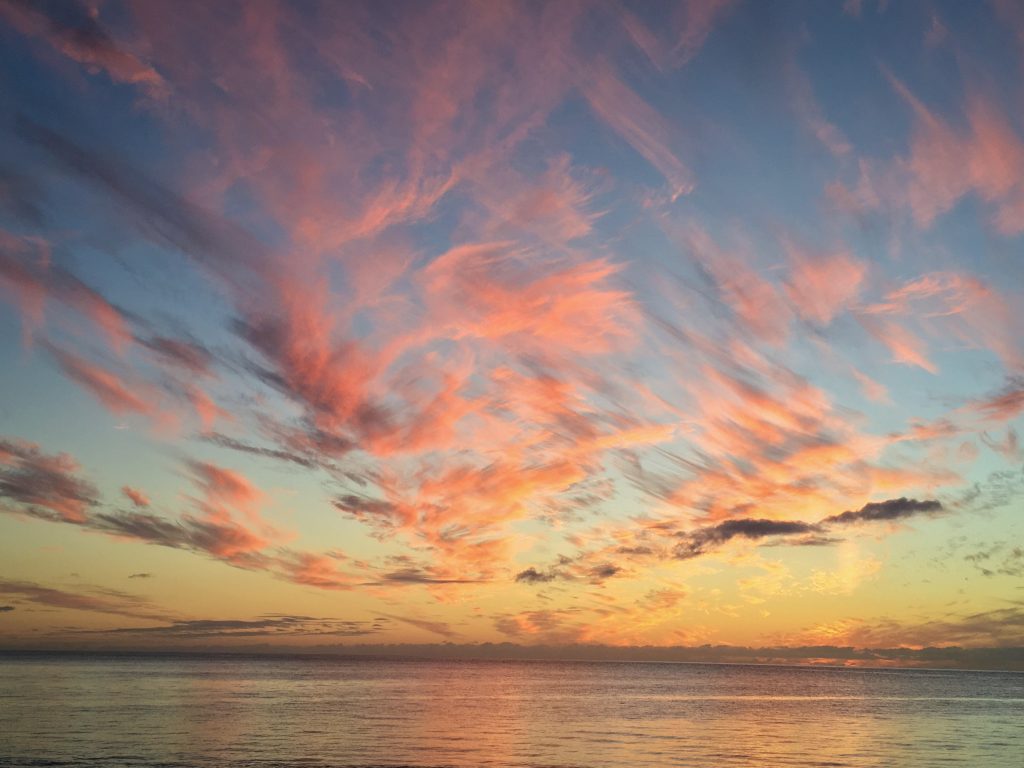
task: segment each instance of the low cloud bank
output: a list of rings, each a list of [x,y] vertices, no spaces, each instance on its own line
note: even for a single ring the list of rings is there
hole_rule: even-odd
[[[262,644],[249,644],[242,646],[178,646],[164,648],[149,646],[144,649],[120,649],[118,653],[135,650],[147,652],[230,653],[237,654],[412,659],[577,661],[586,662],[657,662],[835,666],[879,668],[948,668],[978,670],[1024,671],[1024,647],[990,647],[860,648],[837,646],[751,647],[722,645],[686,646],[646,646],[624,647],[600,645],[521,645],[512,643],[446,644],[374,644],[289,646]],[[36,646],[34,650],[113,651],[111,647],[86,646],[80,643],[73,645]]]

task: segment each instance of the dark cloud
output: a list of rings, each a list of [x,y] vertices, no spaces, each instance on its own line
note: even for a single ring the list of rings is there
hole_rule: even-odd
[[[619,554],[639,556],[645,556],[654,554],[655,550],[648,546],[641,545],[639,546],[620,546],[615,551]]]
[[[263,426],[272,439],[289,451],[297,453],[308,458],[315,463],[330,467],[324,457],[337,458],[345,456],[356,448],[356,443],[347,437],[320,429],[305,420],[297,427],[287,427],[264,419]]]
[[[765,519],[735,519],[686,533],[677,534],[681,540],[674,548],[674,556],[680,559],[688,559],[702,555],[724,544],[734,538],[759,539],[772,536],[821,533],[820,525],[796,521],[781,521]]]
[[[1024,670],[1024,647],[1018,645],[1002,647],[984,646],[961,647],[953,646],[915,648],[892,646],[879,647],[822,645],[753,647],[724,645],[682,646],[615,646],[573,643],[570,639],[566,644],[520,644],[511,642],[468,644],[451,643],[383,645],[369,644],[347,645],[338,652],[346,655],[452,659],[488,659],[628,661],[763,664],[811,664],[920,667],[972,669]],[[557,629],[559,617],[547,612],[535,612],[529,615],[531,626],[545,631]],[[513,636],[523,634],[523,630],[511,621],[501,623],[503,633]]]
[[[168,93],[167,83],[153,68],[116,42],[98,21],[99,13],[92,13],[92,6],[72,0],[4,0],[0,5],[0,16],[22,33],[43,39],[61,54],[93,71],[103,70],[113,81],[139,86],[153,99],[164,100]]]
[[[369,353],[357,341],[339,340],[323,350],[327,356],[323,364],[313,364],[309,354],[308,329],[273,313],[262,314],[250,313],[247,318],[234,321],[234,331],[255,350],[270,367],[252,364],[249,371],[264,383],[303,407],[307,424],[334,423],[333,436],[311,426],[293,436],[327,456],[339,456],[368,441],[387,436],[394,437],[403,431],[390,408],[370,397],[364,388],[343,384],[357,371],[366,368]]]
[[[532,566],[516,574],[515,579],[516,583],[544,583],[552,581],[558,577],[556,573],[552,571],[545,572],[541,572]]]
[[[161,361],[182,372],[191,374],[195,376],[209,376],[214,360],[213,354],[203,345],[192,339],[177,339],[164,336],[154,336],[152,337],[136,337],[137,342],[148,349]]]
[[[763,546],[777,546],[781,547],[790,546],[808,547],[831,546],[842,543],[843,539],[829,536],[814,534],[809,535],[786,538],[764,544]]]
[[[386,501],[353,494],[347,494],[336,497],[332,503],[338,509],[361,519],[379,519],[392,520],[398,516],[398,512],[393,504]]]
[[[103,532],[118,536],[124,536],[171,548],[186,548],[190,537],[180,523],[171,521],[158,515],[144,512],[126,512],[108,513],[102,512],[94,515],[89,526]]]
[[[1012,427],[1008,427],[1005,438],[1001,441],[990,436],[985,432],[980,435],[981,441],[992,450],[1005,456],[1007,459],[1012,461],[1018,459],[1021,455],[1020,439],[1016,430]]]
[[[676,534],[680,541],[673,550],[675,557],[685,559],[701,556],[735,538],[742,538],[756,540],[771,537],[784,536],[789,538],[770,543],[771,546],[828,546],[838,543],[842,540],[826,534],[826,528],[833,525],[845,525],[854,523],[898,520],[921,514],[932,514],[943,511],[943,506],[938,500],[919,500],[903,497],[880,502],[872,502],[855,511],[848,511],[828,517],[817,523],[745,518],[729,520],[716,525]]]
[[[0,500],[5,499],[15,503],[17,510],[40,518],[77,523],[84,522],[87,510],[98,505],[98,492],[95,486],[77,475],[78,467],[72,458],[64,454],[45,454],[35,445],[25,442],[0,439]]]
[[[558,557],[558,563],[544,571],[532,566],[516,574],[514,579],[516,583],[538,584],[547,583],[558,580],[575,581],[584,579],[594,584],[598,584],[621,573],[624,569],[613,563],[605,562],[590,566],[563,555]]]
[[[971,401],[967,407],[977,413],[986,420],[1002,423],[1012,419],[1024,412],[1024,376],[1015,376],[1009,378],[1002,390],[995,394],[987,397]]]
[[[984,575],[990,577],[1001,575],[1016,577],[1024,576],[1024,547],[1018,546],[1012,546],[1005,542],[999,542],[964,556],[964,560],[970,563]]]
[[[958,645],[966,648],[1000,646],[1009,648],[1024,646],[1024,604],[1018,602],[1006,607],[966,614],[946,614],[942,618],[920,621],[896,618],[886,618],[852,627],[847,636],[848,641],[862,647],[926,646],[931,645]]]
[[[128,576],[129,579],[148,579],[153,577],[153,574],[146,572],[142,572],[138,573],[133,573]]]
[[[40,293],[98,324],[108,333],[121,333],[129,318],[125,312],[108,301],[105,297],[62,266],[51,262],[48,252],[40,250],[40,241],[4,236],[4,247],[0,253],[0,280],[13,286],[16,293]]]
[[[15,129],[21,138],[44,151],[57,165],[104,191],[126,211],[141,230],[153,240],[170,245],[201,263],[226,283],[243,291],[244,295],[255,295],[252,282],[262,276],[269,261],[269,253],[265,246],[245,230],[193,204],[119,160],[84,148],[65,136],[23,116],[18,116]]]
[[[187,515],[178,520],[169,520],[154,514],[142,512],[96,513],[88,523],[88,527],[108,534],[133,538],[155,545],[200,552],[245,568],[265,568],[268,564],[267,559],[257,551],[262,543],[250,530],[232,521],[223,522],[199,519]]]
[[[622,571],[621,567],[610,563],[603,563],[592,568],[589,573],[590,580],[593,582],[599,582],[614,576]]]
[[[825,518],[822,522],[826,524],[848,524],[860,522],[889,521],[902,519],[925,513],[930,514],[943,511],[943,506],[938,500],[919,500],[902,497],[881,502],[868,503],[858,510],[845,512]]]
[[[36,180],[13,169],[0,165],[0,211],[19,221],[29,224],[38,225],[42,223],[43,219],[42,209],[43,193]]]
[[[201,436],[204,441],[232,450],[295,464],[307,469],[316,468],[320,463],[317,459],[294,452],[255,445],[241,441],[221,433],[214,432]]]
[[[10,612],[15,610],[15,607],[10,605],[0,605],[0,613]]]
[[[43,586],[32,582],[2,580],[0,584],[0,595],[15,597],[35,604],[65,609],[69,609],[119,615],[133,618],[155,620],[169,620],[168,614],[154,606],[145,598],[115,590],[96,588],[73,592]]]
[[[381,627],[378,623],[303,616],[277,615],[269,615],[250,620],[218,619],[181,620],[158,626],[118,628],[98,631],[102,634],[141,636],[174,639],[256,637],[283,638],[301,636],[335,636],[348,637],[369,635],[380,631]]]
[[[431,620],[387,614],[380,614],[385,618],[396,620],[443,637],[447,638],[456,637],[459,633],[453,629],[447,622]]]
[[[411,584],[462,584],[481,583],[476,579],[464,579],[437,577],[422,569],[416,568],[406,568],[385,573],[381,578],[384,583]]]

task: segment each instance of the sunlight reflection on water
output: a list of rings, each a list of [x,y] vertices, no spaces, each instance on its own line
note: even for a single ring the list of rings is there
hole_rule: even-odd
[[[204,657],[106,657],[0,656],[0,765],[9,766],[213,767],[374,766],[615,767],[772,765],[783,766],[1021,766],[1024,753],[1024,674],[990,672],[906,671],[639,663],[540,662],[442,662]]]

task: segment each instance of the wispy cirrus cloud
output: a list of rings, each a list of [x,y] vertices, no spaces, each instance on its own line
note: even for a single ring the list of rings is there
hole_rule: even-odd
[[[161,477],[123,475],[111,464],[86,477],[72,458],[15,442],[0,461],[3,510],[141,544],[165,546],[307,587],[400,604],[412,594],[438,601],[438,618],[394,607],[395,624],[445,637],[465,611],[467,637],[487,630],[537,641],[679,642],[678,607],[697,591],[666,586],[665,580],[742,561],[761,573],[735,580],[715,610],[749,613],[797,580],[778,561],[818,561],[803,577],[806,594],[846,594],[885,565],[858,525],[880,537],[947,512],[994,510],[1017,493],[1017,476],[982,477],[1018,454],[1022,349],[1016,266],[998,250],[1014,248],[1021,194],[1019,126],[996,77],[984,86],[964,47],[948,99],[881,44],[877,60],[852,66],[840,100],[821,58],[829,34],[815,13],[704,0],[650,7],[564,3],[411,5],[394,14],[371,3],[222,3],[180,11],[172,3],[106,5],[3,3],[0,18],[24,80],[8,95],[10,151],[0,159],[0,286],[21,314],[26,362],[12,412],[38,387],[37,353],[129,433],[131,451],[172,451],[178,458]],[[929,62],[947,55],[969,31],[932,25],[939,13],[907,12]],[[499,615],[481,605],[515,580],[518,603]],[[202,624],[165,625],[167,637],[202,633]],[[852,117],[866,112],[891,116],[869,127]],[[66,94],[58,109],[28,92]],[[143,436],[129,428],[143,421],[159,428]],[[343,536],[313,548],[298,542]]]
[[[167,99],[167,83],[156,70],[137,55],[126,49],[97,22],[89,7],[74,0],[66,3],[32,3],[19,0],[5,0],[0,5],[0,16],[22,33],[46,42],[55,50],[73,61],[91,69],[103,72],[114,81],[140,87],[152,99],[160,101]]]

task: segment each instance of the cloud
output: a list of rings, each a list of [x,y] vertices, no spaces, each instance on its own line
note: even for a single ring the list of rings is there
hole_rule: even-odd
[[[653,30],[625,7],[620,8],[622,22],[634,44],[643,51],[658,70],[665,71],[684,66],[697,55],[720,17],[735,4],[732,0],[687,0],[674,4],[672,13],[664,24]]]
[[[191,472],[193,481],[204,493],[206,506],[210,509],[217,505],[239,508],[246,508],[262,500],[262,493],[240,473],[207,462],[188,460],[187,465]]]
[[[120,204],[142,233],[159,243],[170,245],[203,265],[227,285],[234,288],[246,287],[245,294],[254,295],[256,286],[269,260],[269,254],[265,246],[241,228],[214,215],[180,196],[119,160],[89,150],[57,132],[21,116],[16,126],[19,137],[43,150],[62,168],[105,191]]]
[[[43,223],[43,196],[42,191],[36,179],[15,169],[0,165],[0,212],[5,212],[15,219],[28,224],[37,226]]]
[[[852,201],[878,210],[904,208],[919,226],[928,226],[965,195],[974,195],[998,228],[1011,224],[1019,186],[1013,124],[972,94],[961,126],[917,109],[909,152],[886,169],[859,157],[819,103],[793,49],[781,63],[784,89],[753,100],[773,130],[754,134],[696,109],[680,129],[673,98],[702,79],[674,71],[694,60],[731,3],[693,0],[657,17],[650,8],[557,3],[409,8],[408,14],[376,14],[365,4],[326,4],[311,19],[292,3],[242,4],[229,14],[203,4],[182,15],[167,3],[137,4],[125,15],[108,6],[4,5],[7,21],[64,72],[46,44],[104,79],[167,90],[170,108],[144,112],[145,137],[126,119],[124,137],[74,127],[59,115],[12,121],[34,172],[0,183],[0,207],[22,210],[17,229],[54,224],[45,236],[11,234],[0,247],[0,277],[34,333],[44,320],[76,322],[47,346],[61,371],[114,413],[154,417],[168,398],[188,404],[200,416],[204,459],[181,462],[178,488],[153,507],[129,475],[112,484],[107,505],[96,491],[31,497],[20,458],[2,464],[6,508],[141,543],[172,547],[311,588],[450,598],[520,584],[572,583],[540,594],[574,593],[621,609],[627,580],[657,579],[667,557],[693,558],[731,545],[829,546],[851,531],[840,526],[941,511],[863,502],[960,482],[947,444],[979,422],[1008,455],[1019,448],[1008,425],[987,422],[1020,411],[1009,392],[969,403],[953,414],[883,419],[843,383],[852,367],[868,396],[905,409],[902,375],[884,357],[934,372],[964,348],[992,352],[1009,371],[1020,343],[1012,296],[954,270],[915,274],[916,255],[896,228],[884,234],[902,258],[886,261],[864,240],[828,219],[799,247],[773,216],[780,200],[748,215],[717,216],[722,199],[743,208],[749,188],[734,197],[730,173],[696,173],[781,140],[853,175]],[[322,511],[376,539],[370,550],[358,535],[345,552],[299,550],[274,520],[305,527],[316,509],[292,516],[288,497],[221,463],[230,450],[241,466],[281,463],[313,489],[326,482]],[[580,630],[569,612],[500,617],[509,632],[627,639],[626,619],[595,615],[592,630]],[[569,561],[525,567],[553,536],[575,548]],[[99,250],[106,260],[82,266],[111,300],[57,263]],[[677,198],[704,183],[699,216]],[[171,263],[176,279],[155,281],[151,267]],[[117,355],[90,348],[95,329]],[[597,142],[563,143],[583,129]],[[199,268],[181,274],[178,251]]]
[[[789,537],[773,543],[774,546],[828,546],[841,541],[827,535],[827,527],[835,525],[847,525],[865,522],[894,521],[922,514],[933,515],[944,511],[943,505],[938,500],[919,500],[903,497],[880,502],[871,502],[855,511],[848,511],[827,517],[816,523],[793,520],[780,520],[747,518],[727,520],[719,524],[674,534],[679,541],[672,550],[677,559],[691,559],[711,552],[735,538],[758,540],[771,537]]]
[[[0,439],[0,498],[15,503],[14,509],[32,515],[78,524],[85,522],[89,511],[97,506],[99,495],[95,486],[78,475],[79,465],[70,455],[62,453],[50,455],[44,453],[33,443]]]
[[[583,91],[596,116],[602,120],[648,162],[668,183],[670,196],[673,200],[692,191],[696,187],[693,175],[673,149],[673,131],[668,121],[625,84],[608,64],[597,64],[591,69],[589,81],[584,85]]]
[[[868,269],[867,264],[848,253],[840,252],[828,254],[806,254],[791,248],[792,267],[786,286],[787,296],[802,317],[810,322],[826,327],[839,314],[855,305]]]
[[[589,575],[592,583],[599,583],[622,572],[623,569],[621,567],[611,563],[603,563],[590,569]]]
[[[241,452],[294,464],[307,469],[313,469],[321,465],[322,460],[315,455],[306,455],[291,451],[251,444],[218,432],[207,432],[202,435],[202,439],[206,441],[222,447]]]
[[[48,349],[65,375],[80,385],[113,413],[119,415],[134,413],[142,415],[149,415],[155,413],[152,402],[145,400],[114,373],[76,354],[53,345],[48,345]]]
[[[345,558],[338,553],[330,552],[323,554],[285,549],[279,553],[273,565],[282,577],[294,583],[329,590],[350,590],[362,581],[339,569],[339,561]]]
[[[975,412],[983,419],[999,423],[1011,420],[1024,412],[1024,378],[1012,377],[1000,392],[991,396],[973,400],[965,407]]]
[[[842,543],[844,540],[840,538],[822,535],[811,534],[786,539],[782,539],[776,542],[767,544],[764,546],[788,546],[811,547],[820,547],[833,546]]]
[[[254,619],[200,619],[180,620],[157,626],[113,628],[93,631],[103,635],[142,638],[148,641],[160,639],[177,641],[197,639],[268,638],[279,639],[301,637],[356,637],[374,634],[380,631],[380,624],[364,620],[349,620],[283,615],[269,615]]]
[[[15,610],[15,606],[7,605],[0,605],[0,613],[10,612]]]
[[[845,512],[825,518],[822,522],[826,524],[849,524],[862,522],[891,521],[903,519],[921,514],[936,514],[944,511],[943,505],[938,500],[919,500],[902,497],[881,502],[868,503],[858,510]]]
[[[1020,338],[1023,327],[1004,295],[994,286],[974,275],[949,270],[928,272],[907,281],[886,293],[883,300],[865,304],[857,309],[861,321],[869,331],[894,348],[894,359],[918,365],[926,352],[923,337],[930,337],[940,342],[953,338],[968,348],[988,350],[1000,358],[1008,371],[1016,371],[1024,362]],[[891,331],[887,329],[895,316],[901,316],[905,336],[889,338]],[[891,319],[882,322],[876,319],[886,316]]]
[[[528,638],[532,641],[540,643],[569,643],[578,641],[585,630],[571,621],[578,612],[570,607],[566,609],[536,610],[499,615],[494,618],[494,628],[505,636],[519,638]]]
[[[694,531],[679,535],[681,540],[674,548],[674,556],[680,559],[689,559],[705,554],[709,551],[716,548],[737,537],[754,540],[771,536],[819,533],[821,529],[819,525],[795,521],[783,521],[763,519],[739,519],[726,521],[717,525],[698,529]]]
[[[1005,438],[1000,440],[991,437],[986,433],[981,433],[981,439],[984,444],[994,451],[1003,455],[1007,460],[1017,462],[1021,461],[1022,457],[1021,448],[1017,431],[1012,427],[1008,427]]]
[[[155,69],[140,58],[127,50],[111,37],[98,21],[99,12],[74,0],[67,2],[26,2],[22,0],[3,0],[0,4],[0,15],[23,34],[42,39],[63,55],[92,71],[102,71],[113,81],[137,86],[153,100],[162,101],[168,97],[168,85]]]
[[[123,312],[73,274],[53,261],[49,242],[37,236],[15,235],[0,229],[0,287],[6,287],[21,310],[27,343],[31,343],[33,334],[43,321],[47,302],[52,301],[63,307],[68,307],[100,329],[116,350],[122,350],[131,338],[127,319]]]
[[[994,544],[964,556],[964,560],[972,565],[984,575],[990,577],[1001,575],[1016,577],[1024,576],[1024,549],[1020,546],[1013,546],[1007,542],[998,542]]]
[[[427,620],[418,618],[385,614],[381,614],[385,618],[392,619],[404,623],[422,630],[448,638],[456,637],[460,634],[447,623],[443,621]]]
[[[478,579],[454,578],[445,578],[417,568],[404,568],[402,569],[383,573],[380,578],[386,583],[409,584],[466,584],[479,583]]]
[[[557,574],[551,571],[545,572],[540,572],[534,567],[530,567],[516,574],[515,579],[516,582],[528,583],[532,584],[537,583],[546,583],[552,581],[557,578]]]
[[[149,498],[141,491],[130,486],[124,485],[121,489],[122,494],[131,501],[136,508],[148,508],[151,503]]]
[[[354,494],[345,494],[335,498],[332,502],[336,508],[359,519],[368,521],[381,520],[397,523],[402,519],[403,511],[394,504],[384,500],[369,498]]]
[[[282,545],[286,537],[260,516],[259,508],[265,496],[241,474],[206,462],[186,461],[185,466],[200,495],[188,498],[195,511],[171,518],[134,504],[132,510],[107,510],[95,486],[77,475],[79,465],[67,454],[46,455],[31,443],[0,439],[0,501],[6,500],[14,505],[0,505],[0,511],[26,514],[54,522],[67,522],[95,532],[156,545],[202,553],[241,568],[268,571],[281,578],[326,589],[349,589],[361,580],[338,570],[335,557],[293,550]],[[409,570],[384,574],[377,583],[422,583],[445,584],[469,583],[473,580]]]
[[[89,591],[73,592],[40,585],[33,582],[10,580],[0,580],[0,595],[17,598],[30,603],[51,607],[125,616],[138,619],[163,620],[168,619],[168,612],[153,605],[150,601],[132,594],[109,589],[93,588]]]
[[[934,375],[939,373],[937,366],[929,358],[928,344],[912,331],[894,322],[888,321],[880,321],[868,318],[861,318],[869,333],[888,348],[893,362],[918,367]]]
[[[990,226],[1000,235],[1011,237],[1024,232],[1024,186],[1020,181],[1024,167],[1024,144],[997,100],[980,90],[969,87],[965,99],[966,127],[959,128],[930,109],[899,79],[885,71],[893,88],[911,109],[915,118],[908,156],[893,158],[877,168],[869,163],[860,165],[861,178],[858,191],[851,195],[841,184],[834,189],[859,207],[878,210],[885,204],[909,209],[915,223],[923,229],[928,229],[967,195],[974,195],[991,211]]]
[[[793,643],[808,642],[836,642],[866,648],[880,648],[946,646],[946,652],[955,655],[970,649],[1005,649],[1005,657],[1014,658],[1019,669],[1024,658],[1024,609],[1017,605],[965,613],[950,611],[937,617],[923,620],[906,618],[852,619],[812,627],[795,638]],[[935,655],[942,657],[942,648],[935,648]],[[997,652],[992,656],[997,659],[1001,654]]]
[[[128,576],[129,579],[148,579],[153,577],[153,574],[144,572],[134,573]]]
[[[214,362],[214,356],[206,347],[191,339],[186,340],[162,336],[136,338],[138,342],[153,353],[156,358],[173,369],[187,374],[191,376],[203,377],[211,375],[211,369]]]

